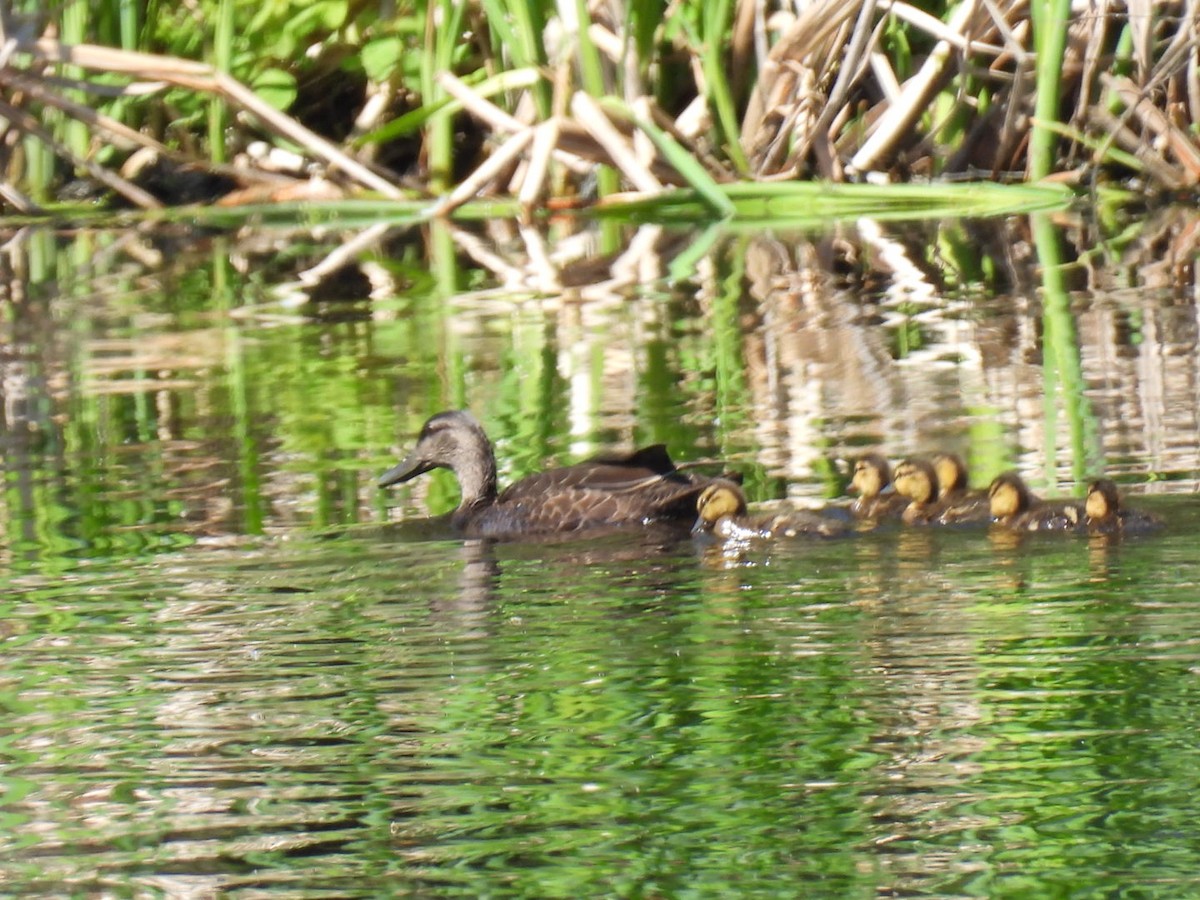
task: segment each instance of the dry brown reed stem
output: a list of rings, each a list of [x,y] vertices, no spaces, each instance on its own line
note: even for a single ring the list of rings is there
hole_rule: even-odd
[[[74,101],[48,88],[49,79],[36,79],[21,74],[11,69],[0,68],[0,82],[40,102],[58,109],[102,133],[109,135],[117,145],[127,149],[134,146],[143,146],[164,154],[170,154],[168,148],[153,138],[127,126],[84,105]],[[141,84],[131,91],[116,91],[115,95],[131,95],[161,90],[162,84]],[[63,88],[86,90],[87,82],[74,82],[55,80],[60,82]]]
[[[404,199],[404,193],[393,184],[296,121],[265,103],[237,80],[204,64],[176,58],[87,44],[65,45],[55,40],[43,38],[18,44],[18,51],[30,54],[41,62],[71,64],[84,68],[163,82],[219,96],[253,115],[274,132],[293,141],[362,185],[393,199]]]
[[[641,163],[631,144],[612,123],[604,111],[586,93],[579,91],[574,94],[571,100],[571,111],[577,120],[605,151],[616,166],[639,191],[650,194],[661,193],[663,185],[646,166]]]
[[[511,136],[475,170],[463,180],[459,184],[451,193],[442,198],[430,208],[429,213],[435,216],[445,216],[477,195],[491,182],[499,177],[507,169],[516,163],[534,137],[534,129],[530,127],[517,134]]]
[[[984,41],[971,39],[935,17],[904,2],[886,3],[882,1],[879,5],[881,9],[908,23],[919,30],[924,31],[935,39],[945,41],[961,53],[999,56],[1006,48]]]
[[[560,117],[554,116],[536,127],[533,144],[520,187],[517,193],[519,203],[526,210],[531,210],[543,194],[548,176],[551,158],[560,133]]]
[[[377,223],[339,245],[317,264],[296,274],[300,285],[309,288],[318,284],[327,277],[354,263],[363,252],[376,246],[394,226],[389,223]]]
[[[863,3],[848,42],[832,88],[809,133],[802,136],[790,154],[783,169],[797,174],[810,146],[815,146],[819,160],[824,160],[824,174],[841,176],[841,165],[831,147],[830,125],[840,110],[844,109],[852,88],[860,81],[869,64],[870,55],[878,39],[879,28],[873,29],[874,7],[873,3]]]
[[[742,146],[755,171],[762,176],[772,172],[771,161],[782,158],[780,147],[788,142],[788,132],[806,119],[815,120],[819,94],[832,77],[840,59],[842,44],[838,36],[857,14],[862,2],[845,2],[841,0],[819,0],[806,9],[792,24],[767,55],[749,99],[742,121],[741,138]],[[806,126],[799,136],[803,140],[808,133]],[[804,90],[797,90],[804,81]]]
[[[864,173],[887,164],[898,145],[912,133],[914,124],[924,112],[950,70],[952,46],[948,40],[940,39],[917,73],[904,84],[899,102],[889,105],[872,133],[851,159],[847,167],[849,171]],[[977,0],[965,0],[955,11],[947,24],[948,29],[961,35],[969,28],[979,6]]]
[[[18,213],[32,215],[42,213],[41,208],[14,186],[6,182],[0,182],[0,199],[6,200]]]
[[[56,154],[77,168],[86,171],[94,178],[119,194],[135,205],[145,209],[162,209],[162,203],[143,189],[89,159],[80,157],[59,141],[41,125],[37,118],[27,111],[16,108],[0,100],[0,118],[4,118],[25,133],[34,136]]]
[[[1154,136],[1163,140],[1177,161],[1184,184],[1191,186],[1200,183],[1200,150],[1188,134],[1173,123],[1127,78],[1105,74],[1101,76],[1102,83],[1124,103],[1132,117],[1142,124],[1144,128]]]
[[[1132,131],[1121,119],[1102,108],[1097,107],[1089,112],[1089,123],[1098,130],[1109,135],[1109,139],[1123,150],[1134,155],[1141,164],[1144,170],[1154,181],[1170,190],[1178,190],[1184,186],[1184,180],[1181,173],[1158,155],[1143,138]],[[1097,152],[1097,161],[1103,157],[1104,147]]]
[[[437,74],[436,80],[441,88],[461,103],[467,112],[495,131],[513,134],[519,133],[530,126],[496,106],[476,92],[450,72],[442,71]],[[594,168],[594,163],[586,158],[558,147],[555,151],[555,158],[578,174],[586,174]]]

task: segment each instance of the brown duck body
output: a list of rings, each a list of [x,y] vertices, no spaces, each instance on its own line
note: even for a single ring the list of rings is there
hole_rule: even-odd
[[[714,479],[701,492],[697,501],[697,519],[692,533],[710,533],[725,540],[742,540],[793,538],[805,536],[828,538],[848,533],[850,524],[812,511],[800,510],[754,515],[749,515],[745,496],[739,485],[725,479]]]
[[[988,491],[991,514],[996,525],[1016,531],[1045,531],[1056,532],[1077,531],[1084,527],[1084,512],[1080,504],[1073,501],[1047,502],[1035,497],[1016,472],[1007,472],[994,479]]]
[[[406,481],[435,468],[450,468],[458,478],[463,499],[450,518],[453,528],[467,536],[499,538],[567,533],[660,521],[689,522],[693,518],[699,493],[712,479],[678,471],[663,445],[654,445],[628,454],[602,456],[574,465],[535,473],[497,492],[495,456],[490,442],[476,420],[463,410],[438,413],[424,425],[416,445],[406,458],[379,478],[381,488]]]
[[[956,453],[936,453],[929,464],[919,461],[911,461],[897,468],[896,490],[910,497],[912,503],[904,512],[904,520],[910,524],[945,525],[958,525],[990,522],[992,517],[987,492],[968,490],[968,478],[965,464]]]
[[[856,460],[850,488],[859,495],[849,506],[851,514],[857,518],[871,520],[899,518],[909,503],[909,499],[895,492],[885,492],[891,483],[891,470],[887,461],[881,454],[870,453]]]
[[[1091,534],[1143,534],[1155,531],[1163,527],[1163,520],[1154,515],[1133,509],[1127,509],[1121,504],[1116,484],[1108,479],[1099,479],[1089,486],[1084,507],[1086,528]]]

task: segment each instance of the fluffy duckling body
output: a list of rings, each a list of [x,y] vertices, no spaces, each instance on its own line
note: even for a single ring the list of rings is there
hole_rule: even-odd
[[[1007,472],[994,479],[988,491],[990,513],[995,524],[1017,531],[1043,531],[1062,532],[1079,530],[1083,524],[1084,514],[1078,503],[1072,501],[1048,502],[1036,498],[1016,472]]]
[[[902,513],[902,520],[907,524],[929,524],[935,520],[938,509],[939,487],[938,475],[933,465],[926,460],[911,458],[902,462],[896,469],[894,477],[894,485],[897,493],[904,497],[909,501]]]
[[[798,510],[775,514],[749,515],[745,495],[739,485],[724,479],[715,479],[700,493],[697,503],[697,517],[693,533],[709,533],[722,539],[745,541],[759,539],[793,538],[802,536],[831,537],[846,533],[848,527],[846,523],[813,512]]]
[[[644,524],[651,521],[689,521],[694,512],[697,496],[712,479],[678,471],[661,444],[626,454],[598,457],[580,464],[537,472],[498,492],[496,464],[493,447],[479,423],[466,411],[450,411],[437,414],[426,422],[411,453],[378,479],[381,487],[402,483],[436,468],[450,468],[458,478],[462,499],[450,519],[453,529],[471,537],[510,538],[533,535],[562,534],[613,526]]]
[[[928,522],[932,524],[950,525],[988,522],[992,519],[987,491],[972,491],[968,489],[969,480],[966,466],[961,457],[954,453],[938,452],[932,458],[932,464],[937,475],[938,491],[938,501],[936,509],[929,511]]]
[[[965,493],[968,488],[969,479],[965,462],[958,454],[946,452],[937,452],[932,458],[932,463],[937,476],[940,496],[945,497],[958,493]]]
[[[1152,532],[1162,527],[1164,523],[1158,516],[1136,510],[1124,508],[1120,501],[1116,484],[1108,479],[1099,479],[1089,486],[1084,507],[1086,527],[1090,533],[1111,534],[1136,534]]]
[[[850,489],[859,495],[849,507],[851,514],[859,519],[875,519],[898,518],[911,501],[895,492],[884,492],[892,482],[890,465],[881,454],[871,453],[859,458],[855,463]]]

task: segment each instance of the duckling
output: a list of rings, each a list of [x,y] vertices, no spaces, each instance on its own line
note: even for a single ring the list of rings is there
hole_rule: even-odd
[[[990,513],[995,524],[1017,531],[1076,531],[1083,523],[1083,513],[1078,504],[1071,501],[1047,502],[1035,497],[1018,474],[1014,472],[1007,472],[993,480],[988,491]]]
[[[977,523],[990,521],[989,499],[986,491],[970,491],[966,464],[958,454],[938,451],[932,458],[932,464],[937,474],[939,503],[937,514],[930,520],[942,525]]]
[[[896,469],[894,477],[894,485],[897,493],[906,498],[909,502],[902,514],[902,520],[907,524],[928,524],[935,519],[938,508],[939,481],[937,472],[931,463],[923,459],[911,458],[902,462]]]
[[[968,475],[965,463],[959,455],[951,452],[936,452],[932,458],[932,463],[937,476],[939,495],[944,498],[952,494],[967,491],[968,487]]]
[[[724,479],[714,479],[702,490],[697,502],[697,518],[692,534],[710,533],[719,538],[734,540],[789,538],[805,535],[820,537],[832,537],[846,533],[848,529],[847,523],[823,516],[815,512],[792,510],[783,513],[749,516],[745,496],[739,485]]]
[[[1098,479],[1089,486],[1084,507],[1087,528],[1090,533],[1111,534],[1134,534],[1151,532],[1163,526],[1163,521],[1157,516],[1136,510],[1125,508],[1121,505],[1116,484],[1108,479]]]
[[[694,513],[697,496],[712,479],[678,471],[663,445],[654,445],[628,454],[603,456],[574,465],[535,473],[498,492],[496,462],[492,445],[479,423],[468,412],[455,410],[436,414],[426,422],[409,456],[379,477],[380,488],[401,483],[436,468],[449,468],[458,476],[462,499],[450,519],[452,528],[468,536],[498,538],[573,532],[610,526],[641,525],[651,521],[688,521]]]
[[[858,496],[849,508],[852,515],[858,518],[869,519],[892,518],[899,517],[910,501],[896,492],[884,492],[891,483],[891,471],[888,462],[881,454],[869,453],[859,458],[855,463],[850,489],[857,492]]]

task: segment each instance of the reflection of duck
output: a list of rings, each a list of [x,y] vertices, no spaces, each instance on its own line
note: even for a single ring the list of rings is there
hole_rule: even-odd
[[[436,468],[450,468],[458,478],[462,498],[450,521],[455,529],[470,536],[497,537],[571,532],[607,526],[640,524],[653,520],[690,520],[694,514],[697,494],[713,479],[689,475],[676,469],[663,445],[654,445],[629,454],[600,457],[571,466],[531,474],[498,493],[495,457],[491,444],[478,422],[466,411],[447,411],[431,417],[422,429],[415,447],[404,460],[379,478],[381,488],[403,482]]]
[[[1066,531],[1079,529],[1083,519],[1083,514],[1077,503],[1071,501],[1055,502],[1045,502],[1035,497],[1016,472],[1007,472],[994,479],[988,490],[990,512],[996,524],[1016,530],[1039,531]]]
[[[724,479],[713,479],[700,494],[697,503],[697,517],[693,533],[707,532],[724,539],[741,540],[796,537],[803,535],[831,537],[845,533],[848,529],[847,524],[809,511],[793,510],[783,513],[752,516],[748,514],[745,496],[739,485]]]
[[[1109,479],[1099,479],[1089,486],[1084,506],[1086,526],[1091,533],[1113,534],[1120,533],[1124,534],[1145,533],[1162,527],[1163,523],[1159,517],[1136,510],[1123,508],[1120,502],[1117,485]]]
[[[860,495],[850,506],[850,512],[856,517],[869,519],[898,517],[909,503],[908,499],[896,493],[883,493],[891,483],[891,471],[888,462],[881,454],[871,453],[861,457],[856,461],[850,487]]]

